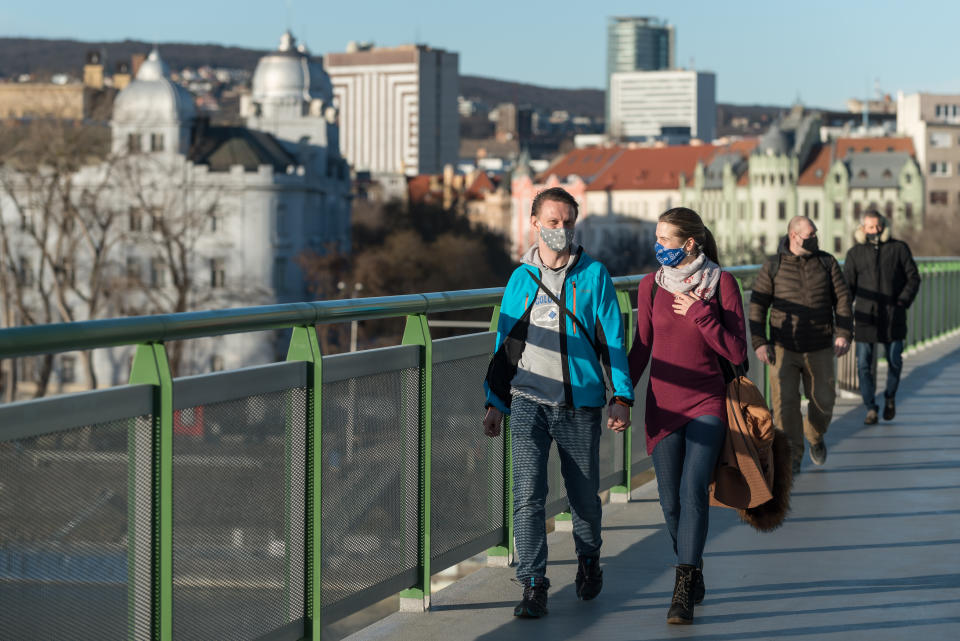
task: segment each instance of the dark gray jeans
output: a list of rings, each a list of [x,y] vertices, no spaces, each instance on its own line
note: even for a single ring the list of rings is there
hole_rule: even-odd
[[[546,405],[514,394],[511,407],[510,425],[514,495],[513,506],[515,539],[518,562],[516,577],[524,583],[532,577],[545,577],[547,558],[545,507],[548,488],[547,465],[551,442],[556,441],[564,481],[571,510],[575,546],[578,555],[598,555],[601,545],[601,503],[599,497],[599,452],[601,408],[574,408]]]

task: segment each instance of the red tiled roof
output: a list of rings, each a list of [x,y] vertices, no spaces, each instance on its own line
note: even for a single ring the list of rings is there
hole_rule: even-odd
[[[466,191],[466,194],[468,198],[476,199],[481,198],[487,193],[494,191],[496,187],[492,180],[487,175],[484,171],[479,171],[476,176]]]
[[[905,152],[914,157],[915,153],[912,137],[880,137],[878,138],[838,138],[835,142],[838,159],[843,159],[851,151],[855,153],[866,152]]]
[[[535,182],[542,183],[551,175],[555,175],[562,183],[571,175],[578,175],[586,181],[595,176],[605,168],[611,160],[623,151],[622,147],[591,147],[571,151],[560,158],[544,171],[536,177]]]
[[[819,186],[825,183],[826,177],[833,160],[832,146],[828,144],[824,144],[820,148],[814,158],[801,173],[797,181],[798,186]]]
[[[428,174],[415,175],[408,180],[408,192],[409,200],[414,203],[423,202],[430,193],[431,189],[431,179],[435,177]]]
[[[680,174],[685,175],[688,183],[692,180],[697,161],[701,160],[706,163],[720,148],[710,145],[688,145],[654,148],[625,149],[588,187],[587,191],[618,190],[636,190],[647,189],[658,190],[679,189]]]

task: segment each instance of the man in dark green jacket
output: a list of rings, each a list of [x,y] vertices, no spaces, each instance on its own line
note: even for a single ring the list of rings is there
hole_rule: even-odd
[[[867,412],[864,423],[869,425],[877,423],[879,410],[875,394],[876,386],[873,369],[874,349],[877,342],[883,346],[888,365],[883,417],[886,421],[895,418],[895,398],[902,368],[902,351],[907,333],[906,312],[918,293],[921,279],[908,245],[902,241],[893,239],[885,218],[875,210],[870,210],[864,216],[862,224],[855,235],[858,244],[848,251],[845,262],[844,273],[854,301],[855,339],[860,390]]]
[[[794,470],[799,471],[804,449],[804,438],[810,444],[810,459],[819,466],[825,462],[827,453],[824,436],[831,421],[836,395],[835,357],[847,353],[852,339],[852,316],[850,295],[839,265],[832,255],[819,250],[815,225],[808,217],[798,216],[790,221],[787,234],[781,241],[778,253],[768,259],[759,270],[750,300],[749,322],[753,346],[759,359],[770,366],[771,403],[775,425],[786,433],[791,442]],[[806,419],[802,416],[800,391],[801,383],[809,403]],[[769,310],[769,338],[766,332]]]

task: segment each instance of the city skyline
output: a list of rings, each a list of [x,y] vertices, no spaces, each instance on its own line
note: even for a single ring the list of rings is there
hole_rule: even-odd
[[[64,38],[90,41],[136,39],[158,42],[212,43],[273,50],[279,32],[290,27],[315,55],[344,51],[349,40],[372,41],[379,46],[392,46],[416,41],[460,53],[461,73],[554,87],[602,89],[605,85],[606,26],[609,16],[642,14],[664,19],[677,29],[677,66],[717,73],[717,98],[719,102],[787,104],[799,99],[810,106],[841,109],[848,98],[872,96],[876,80],[885,94],[960,91],[960,72],[946,64],[960,7],[927,1],[834,3],[818,0],[802,8],[750,2],[711,4],[650,0],[639,13],[635,3],[619,0],[605,3],[602,11],[583,16],[574,12],[582,5],[566,1],[543,7],[492,0],[470,14],[450,12],[448,3],[426,0],[408,6],[377,1],[375,10],[359,11],[343,5],[319,6],[302,2],[187,3],[183,0],[168,0],[165,13],[152,12],[147,21],[119,0],[100,0],[97,11],[61,0],[42,4],[25,4],[0,8],[0,35],[13,37]]]

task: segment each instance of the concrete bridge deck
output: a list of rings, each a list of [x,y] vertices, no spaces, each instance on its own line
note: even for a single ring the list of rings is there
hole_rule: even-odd
[[[960,640],[960,336],[955,335],[907,357],[895,421],[863,426],[864,410],[856,399],[840,399],[827,437],[828,461],[821,469],[806,461],[794,487],[791,516],[780,530],[763,535],[740,523],[732,511],[712,507],[710,533],[705,556],[706,597],[692,626],[669,626],[664,622],[673,584],[669,539],[664,529],[654,481],[634,490],[631,503],[604,506],[604,591],[595,602],[578,602],[574,594],[575,556],[569,532],[551,533],[548,575],[552,582],[548,616],[540,620],[517,620],[511,614],[519,593],[511,569],[485,568],[433,595],[433,610],[425,614],[396,613],[347,638],[351,640],[512,640],[547,639],[660,640],[690,638],[705,640],[791,639],[842,640]]]

